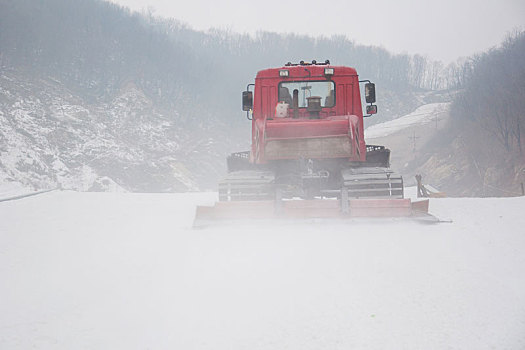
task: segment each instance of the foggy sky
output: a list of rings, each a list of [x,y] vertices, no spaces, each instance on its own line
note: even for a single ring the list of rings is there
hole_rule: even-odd
[[[525,0],[490,0],[483,2],[476,0],[436,0],[432,2],[412,0],[340,1],[323,2],[318,0],[286,1],[278,0],[231,0],[223,2],[204,0],[178,1],[166,0],[110,0],[138,11],[150,9],[154,15],[175,18],[198,30],[208,30],[211,26],[236,32],[253,34],[260,30],[290,33],[308,34],[314,36],[342,34],[359,44],[381,46],[394,53],[403,53],[428,55],[429,58],[443,60],[445,63],[483,51],[498,44],[504,39],[507,32],[517,28],[525,29]]]

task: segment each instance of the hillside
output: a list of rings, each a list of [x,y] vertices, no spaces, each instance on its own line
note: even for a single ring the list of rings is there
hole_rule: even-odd
[[[465,196],[516,196],[524,194],[525,174],[525,86],[525,31],[511,33],[499,46],[471,59],[469,75],[463,87],[454,98],[450,110],[450,121],[436,137],[426,150],[426,161],[422,163],[420,171],[426,173],[430,180],[458,190],[458,194]]]
[[[459,128],[450,111],[451,103],[434,103],[421,106],[413,112],[394,120],[373,125],[365,130],[367,144],[374,144],[383,145],[391,149],[391,168],[397,172],[403,174],[405,185],[415,185],[415,174],[422,174],[424,184],[428,184],[453,197],[460,197],[476,195],[481,196],[522,196],[521,183],[525,183],[525,173],[519,164],[524,164],[517,161],[509,161],[501,152],[497,152],[497,144],[488,141],[484,143],[494,148],[473,148],[473,143],[479,142],[478,138],[466,137],[466,131]],[[490,158],[491,153],[496,153],[502,157],[499,162]],[[484,170],[482,166],[491,166]],[[484,158],[484,163],[477,162]]]
[[[405,181],[410,184],[414,183],[413,175],[422,173],[424,182],[432,184],[452,196],[518,196],[524,194],[525,182],[525,116],[524,112],[525,82],[525,32],[517,32],[511,34],[497,47],[477,56],[470,58],[464,67],[466,73],[461,89],[450,92],[450,102],[444,111],[434,110],[440,104],[428,104],[403,117],[393,121],[372,126],[365,132],[368,142],[388,145],[392,150],[392,167],[405,175]]]
[[[206,152],[201,158],[198,153],[193,153],[193,161],[180,162],[197,143],[191,139],[191,130],[184,129],[175,122],[176,112],[167,113],[156,107],[150,99],[132,83],[126,86],[107,103],[88,103],[78,95],[74,95],[60,83],[51,79],[35,79],[18,71],[4,70],[0,78],[1,89],[0,94],[0,127],[1,139],[0,178],[5,182],[18,182],[32,189],[60,188],[93,191],[121,190],[142,192],[175,191],[185,191],[197,188],[198,171],[191,172],[188,167],[205,158],[208,162],[213,152]],[[210,146],[214,143],[210,137]]]

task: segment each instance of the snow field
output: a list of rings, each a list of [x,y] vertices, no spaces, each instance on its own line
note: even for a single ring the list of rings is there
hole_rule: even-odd
[[[405,221],[343,223],[295,223],[212,227],[198,230],[190,229],[196,204],[213,204],[215,193],[159,194],[52,192],[21,200],[0,203],[0,349],[103,349],[108,348],[151,349],[321,349],[521,349],[525,347],[525,222],[525,198],[487,199],[432,199],[430,211],[441,218],[453,219],[453,224],[424,225]]]

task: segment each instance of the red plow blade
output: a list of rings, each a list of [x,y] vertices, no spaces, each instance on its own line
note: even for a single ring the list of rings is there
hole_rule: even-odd
[[[340,219],[363,218],[396,218],[401,217],[418,219],[423,218],[430,219],[434,217],[428,214],[429,199],[413,202],[409,199],[349,199],[346,203],[339,200],[314,199],[309,200],[255,201],[232,201],[218,202],[213,206],[197,206],[194,227],[212,225],[216,222],[233,221],[298,219]]]

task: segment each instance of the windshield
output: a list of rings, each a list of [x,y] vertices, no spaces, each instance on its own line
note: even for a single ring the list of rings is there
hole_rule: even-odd
[[[321,107],[333,107],[335,104],[335,84],[331,81],[302,81],[300,82],[281,82],[279,85],[279,100],[289,104],[293,108],[295,99],[297,102],[297,107],[302,108],[307,107],[307,98],[316,96],[321,98]]]

